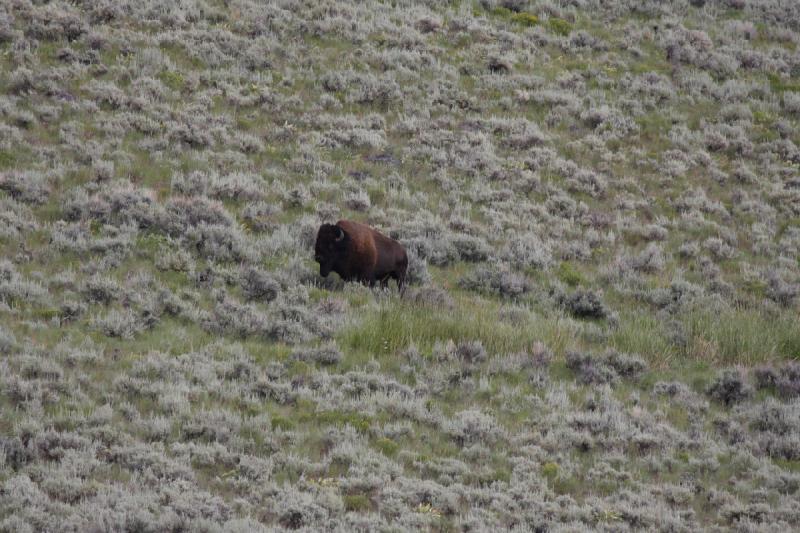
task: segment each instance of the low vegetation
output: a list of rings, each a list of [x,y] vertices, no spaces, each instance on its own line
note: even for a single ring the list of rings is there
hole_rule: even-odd
[[[183,2],[11,0],[0,4],[0,531],[507,530],[789,530],[800,521],[800,76],[800,8],[780,0],[614,0],[310,1],[188,0]],[[343,217],[365,222],[402,242],[409,253],[409,286],[404,296],[319,276],[312,250],[318,226]]]

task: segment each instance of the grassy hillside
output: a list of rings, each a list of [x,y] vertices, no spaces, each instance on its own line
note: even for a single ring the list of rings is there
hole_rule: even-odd
[[[58,1],[9,0],[0,4],[0,531],[42,531],[477,530],[790,530],[800,519],[800,7],[783,0],[496,0],[438,2],[315,0]],[[318,226],[343,217],[366,222],[402,241],[409,252],[411,286],[404,297],[318,276],[312,248]]]

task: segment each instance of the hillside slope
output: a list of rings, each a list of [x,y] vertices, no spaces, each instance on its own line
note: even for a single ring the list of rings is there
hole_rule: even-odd
[[[254,531],[278,528],[317,530],[634,530],[786,530],[800,521],[800,7],[780,0],[384,1],[99,1],[48,2],[12,0],[0,4],[0,531]],[[318,226],[343,217],[366,222],[403,242],[409,252],[411,287],[404,297],[318,276],[312,248]]]

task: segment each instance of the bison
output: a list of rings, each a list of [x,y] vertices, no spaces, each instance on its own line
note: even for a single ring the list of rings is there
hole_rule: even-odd
[[[332,271],[337,273],[345,281],[356,280],[373,286],[379,280],[382,287],[387,287],[389,278],[397,280],[398,290],[403,293],[408,262],[406,251],[400,243],[363,224],[346,220],[340,220],[334,225],[325,223],[319,228],[315,248],[315,260],[320,264],[320,275],[325,278]]]

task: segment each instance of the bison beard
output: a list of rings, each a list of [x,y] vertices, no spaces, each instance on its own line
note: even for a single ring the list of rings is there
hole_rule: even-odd
[[[401,294],[403,290],[408,260],[405,249],[396,241],[363,224],[340,219],[335,225],[323,224],[319,229],[315,246],[315,260],[320,264],[320,275],[325,277],[332,271],[337,273],[345,281],[356,280],[373,286],[378,280],[385,288],[390,278],[395,279]]]

